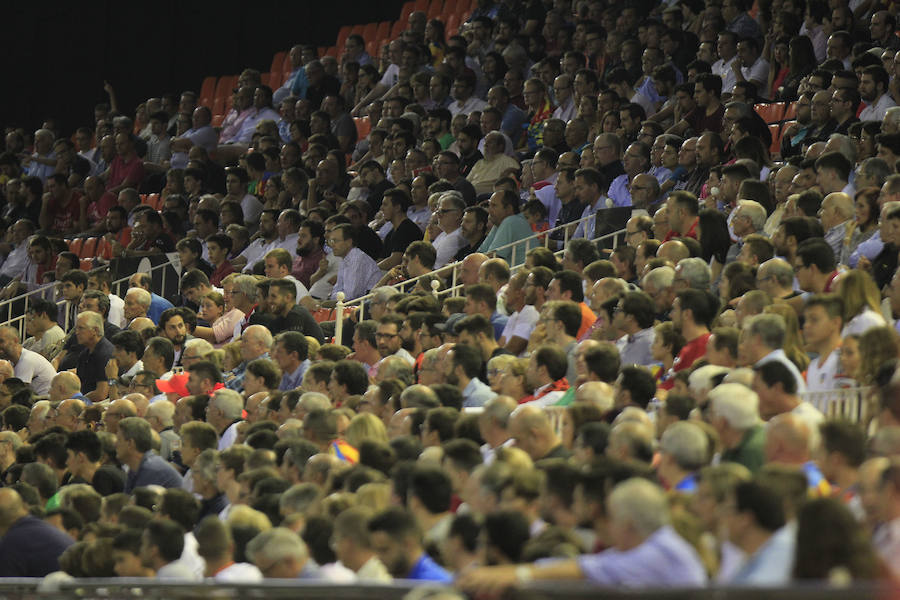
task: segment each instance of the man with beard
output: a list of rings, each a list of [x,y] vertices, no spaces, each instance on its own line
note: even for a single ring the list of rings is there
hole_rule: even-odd
[[[396,315],[385,315],[379,322],[375,335],[376,343],[379,354],[383,357],[387,357],[393,355],[400,357],[411,365],[415,364],[415,358],[406,350],[402,347],[403,341],[400,333],[403,323],[403,319]]]
[[[273,249],[278,238],[278,232],[276,227],[279,211],[275,209],[266,209],[261,213],[257,234],[245,250],[232,261],[236,269],[242,269],[247,273],[251,273],[255,262],[262,260],[268,250]]]
[[[178,307],[165,310],[160,317],[159,326],[162,336],[170,340],[174,346],[175,352],[175,365],[180,366],[185,342],[194,336],[189,336],[185,316],[185,311],[190,310]]]
[[[882,65],[870,65],[864,69],[859,84],[859,93],[866,106],[859,115],[860,121],[882,121],[887,110],[896,104],[889,94],[889,75]]]
[[[674,362],[672,368],[673,373],[688,369],[699,359],[705,355],[707,343],[710,336],[710,326],[718,309],[718,299],[705,290],[687,289],[678,293],[672,305],[671,318],[674,326],[682,335],[686,341]],[[665,389],[670,389],[676,381],[672,378],[661,385]]]
[[[340,259],[331,254],[326,254],[324,250],[325,236],[325,230],[323,225],[317,221],[307,220],[301,224],[298,235],[296,252],[297,256],[292,265],[291,274],[307,288],[311,297],[317,300],[328,298],[332,288],[332,280],[336,277]]]
[[[800,95],[796,103],[797,108],[796,123],[786,128],[785,132],[782,136],[781,151],[783,157],[789,157],[800,153],[804,143],[810,143],[808,139],[815,127],[812,121],[812,95],[810,92]]]
[[[484,208],[477,206],[471,206],[465,209],[461,224],[462,234],[465,240],[466,245],[458,251],[455,257],[456,260],[462,260],[480,247],[486,236],[488,226],[489,214]]]
[[[275,316],[274,320],[268,327],[273,335],[287,331],[299,331],[314,338],[321,343],[325,342],[321,328],[306,308],[296,303],[296,286],[288,279],[282,278],[280,279],[270,279],[267,300],[269,313]]]

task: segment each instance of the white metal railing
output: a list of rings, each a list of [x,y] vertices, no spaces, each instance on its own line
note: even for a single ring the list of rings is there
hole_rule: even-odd
[[[0,325],[17,327],[20,337],[24,339],[25,333],[25,317],[31,300],[36,297],[40,297],[53,301],[56,296],[56,289],[58,282],[54,282],[41,285],[35,289],[0,302]],[[111,293],[123,297],[123,290],[127,291],[130,278],[134,273],[111,282]],[[69,319],[70,315],[66,308],[67,300],[56,300],[57,307],[65,314],[62,324],[64,330],[68,331],[70,327]],[[170,265],[170,261],[151,266],[145,272],[152,274]],[[158,293],[164,297],[166,285],[164,276]],[[108,268],[108,266],[104,266],[85,272],[89,276],[92,271]],[[134,272],[141,272],[140,267]]]
[[[848,420],[852,422],[866,424],[874,415],[872,411],[871,394],[875,391],[872,386],[860,387],[838,388],[829,390],[810,392],[804,392],[798,395],[803,399],[809,402],[825,415],[829,419],[839,418]]]
[[[563,233],[562,246],[553,253],[557,256],[561,256],[571,236],[580,224],[585,224],[598,218],[596,213],[567,223],[499,247],[486,254],[495,256],[497,252],[511,248],[510,265],[511,276],[524,267],[525,257],[519,262],[515,261],[517,248],[524,248],[525,253],[540,245],[550,248],[550,234],[558,231]],[[456,261],[428,273],[387,286],[402,291],[416,286],[419,281],[436,275],[443,278],[447,273],[451,284],[445,289],[438,291],[439,283],[432,281],[432,287],[434,295],[458,296],[465,284],[458,283],[458,271],[463,261]],[[340,345],[342,340],[342,327],[337,327],[337,322],[341,322],[344,308],[357,308],[359,312],[357,319],[361,322],[364,318],[365,303],[374,298],[375,294],[370,293],[348,301],[339,298],[335,307],[336,324],[334,342]],[[592,239],[593,243],[611,239],[613,248],[617,247],[619,237],[625,230],[621,229]],[[561,240],[552,240],[557,245]]]

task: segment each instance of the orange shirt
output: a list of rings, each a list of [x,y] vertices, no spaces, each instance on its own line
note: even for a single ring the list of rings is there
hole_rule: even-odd
[[[576,334],[576,339],[581,339],[582,335],[587,331],[596,320],[596,315],[588,306],[584,301],[579,304],[582,314],[582,322],[577,335]]]

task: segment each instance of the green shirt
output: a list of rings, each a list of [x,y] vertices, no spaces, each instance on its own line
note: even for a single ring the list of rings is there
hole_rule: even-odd
[[[732,449],[724,450],[721,455],[721,462],[732,462],[744,465],[754,474],[762,467],[765,462],[764,448],[766,437],[763,425],[756,425],[747,430],[738,446]]]

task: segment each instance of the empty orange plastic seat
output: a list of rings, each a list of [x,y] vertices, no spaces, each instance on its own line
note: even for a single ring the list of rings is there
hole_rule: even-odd
[[[273,57],[270,67],[269,72],[281,72],[283,68],[284,61],[288,54],[286,51],[281,51],[276,53]]]

